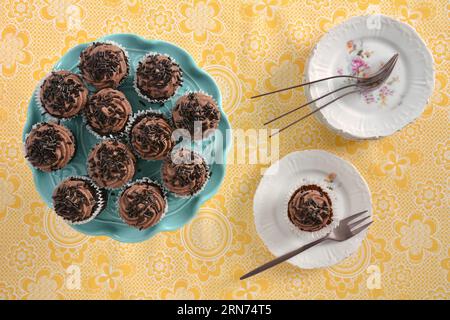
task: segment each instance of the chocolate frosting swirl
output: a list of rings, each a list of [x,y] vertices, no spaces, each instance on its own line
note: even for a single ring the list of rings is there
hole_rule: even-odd
[[[55,123],[50,122],[48,123],[40,123],[34,126],[28,135],[25,141],[25,157],[33,166],[45,172],[51,172],[63,168],[73,158],[75,151],[75,139],[70,130],[63,126]]]
[[[60,183],[55,189],[52,196],[54,209],[56,214],[69,221],[74,222],[79,222],[84,221],[92,217],[99,205],[98,199],[99,197],[94,187],[84,180],[76,178],[68,178]]]
[[[116,88],[127,75],[129,70],[128,59],[123,50],[115,44],[94,42],[94,43],[81,52],[80,57],[79,69],[84,80],[98,89],[108,88],[106,87]]]
[[[86,121],[93,131],[103,136],[122,132],[126,125],[132,110],[131,106],[123,93],[117,90],[109,88],[105,88],[96,93],[90,98],[85,110]]]
[[[120,142],[113,140],[104,140],[104,141],[96,145],[91,151],[88,157],[88,175],[99,187],[112,188],[118,188],[124,185],[133,178],[135,171],[135,165],[136,159],[128,146]]]
[[[179,98],[172,112],[172,117],[176,128],[188,130],[193,139],[200,139],[209,134],[218,127],[220,119],[220,112],[217,105],[211,96],[198,92],[196,93],[189,93]]]
[[[136,73],[136,85],[139,91],[150,99],[153,100],[160,100],[162,101],[167,99],[174,95],[178,87],[180,87],[182,83],[182,72],[180,67],[170,57],[159,54],[152,55],[148,55],[144,60],[139,62]]]
[[[45,78],[40,88],[40,101],[43,108],[51,115],[57,118],[69,118],[75,116],[84,108],[88,98],[88,90],[78,75],[67,71],[62,70],[60,71],[55,71]]]
[[[140,157],[147,160],[159,160],[164,159],[173,148],[174,142],[172,139],[172,128],[165,118],[159,114],[154,113],[152,114],[145,114],[141,117],[138,117],[132,127],[131,132],[131,145]]]
[[[203,158],[198,153],[182,148],[168,155],[164,161],[162,167],[162,176],[165,187],[170,191],[181,196],[190,196],[195,194],[201,190],[206,183],[209,177],[208,167]]]
[[[165,212],[167,203],[162,190],[158,185],[148,182],[136,182],[123,191],[119,199],[119,212],[123,220],[129,225],[137,228],[141,230],[146,229],[158,223]]]
[[[288,204],[288,216],[291,222],[301,230],[310,232],[319,230],[332,222],[332,214],[333,214],[331,201],[327,193],[320,187],[316,185],[304,185],[294,192]]]

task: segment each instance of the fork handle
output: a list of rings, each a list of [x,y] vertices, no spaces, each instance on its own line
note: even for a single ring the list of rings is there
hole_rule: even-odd
[[[318,239],[299,248],[287,253],[260,266],[244,275],[239,280],[243,280],[252,276],[258,274],[291,258],[312,247],[322,242],[327,239],[328,239],[328,235],[327,235],[322,238]]]

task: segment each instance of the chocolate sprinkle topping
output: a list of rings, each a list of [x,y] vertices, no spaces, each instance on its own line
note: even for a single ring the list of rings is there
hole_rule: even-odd
[[[73,104],[77,101],[74,99],[79,97],[84,88],[82,84],[77,82],[72,79],[67,79],[67,75],[59,74],[53,71],[51,75],[46,79],[41,86],[41,89],[45,87],[42,97],[42,102],[43,106],[47,108],[52,110],[56,113],[62,115],[66,112],[66,103]]]

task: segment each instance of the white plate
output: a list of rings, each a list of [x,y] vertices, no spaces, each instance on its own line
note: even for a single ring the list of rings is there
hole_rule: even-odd
[[[404,23],[383,15],[371,15],[354,17],[331,29],[317,44],[310,57],[305,72],[305,81],[312,81],[341,73],[346,74],[370,75],[378,70],[383,63],[396,53],[400,54],[399,59],[390,77],[382,87],[367,94],[352,94],[338,101],[316,113],[317,117],[331,129],[348,138],[355,139],[368,139],[391,135],[418,117],[422,112],[432,93],[434,85],[434,79],[433,58],[423,41],[413,28]],[[348,80],[336,79],[312,85],[305,90],[308,99],[312,100],[344,85]],[[312,105],[315,109],[346,91],[341,91]]]
[[[298,152],[293,152],[271,166],[265,173],[256,191],[254,199],[254,215],[257,232],[268,248],[276,257],[295,249],[311,241],[310,237],[301,235],[293,231],[284,218],[287,213],[283,208],[287,195],[296,184],[303,179],[322,180],[329,174],[335,172],[337,176],[334,182],[334,191],[337,201],[333,205],[334,219],[340,220],[350,215],[368,209],[368,215],[372,215],[371,197],[369,189],[365,181],[354,166],[348,162],[330,153],[320,150],[309,150]],[[306,269],[327,267],[336,264],[352,254],[358,249],[366,235],[367,231],[363,231],[351,239],[341,242],[326,241],[290,259],[289,262],[294,265]]]

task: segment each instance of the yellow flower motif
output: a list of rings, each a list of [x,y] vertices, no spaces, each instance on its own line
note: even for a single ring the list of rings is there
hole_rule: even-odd
[[[267,37],[264,35],[256,31],[252,31],[254,32],[244,34],[241,44],[243,54],[247,56],[253,60],[264,57],[269,47],[267,42]]]
[[[206,282],[210,277],[216,277],[220,275],[221,271],[221,267],[225,261],[223,256],[215,260],[205,260],[194,258],[187,252],[184,257],[187,262],[187,271],[189,274],[196,275],[200,281]]]
[[[171,32],[175,23],[172,11],[167,10],[164,6],[160,6],[154,9],[150,9],[149,13],[147,17],[147,26],[149,30],[155,30],[156,34],[160,35],[166,32]]]
[[[161,289],[160,294],[160,298],[166,300],[196,300],[200,299],[201,295],[201,289],[197,286],[190,286],[187,280],[183,279],[180,279],[176,281],[172,290],[165,288],[166,289]]]
[[[127,7],[128,10],[133,14],[138,14],[142,12],[141,8],[142,6],[142,1],[140,0],[125,0],[124,2],[126,3]],[[122,0],[103,0],[103,3],[108,6],[113,7],[120,6],[118,5],[122,4]]]
[[[333,13],[331,19],[325,18],[319,18],[318,22],[319,26],[319,29],[324,32],[325,32],[329,31],[332,27],[344,21],[348,16],[346,9],[342,8],[337,8]]]
[[[83,8],[78,4],[81,0],[44,0],[46,5],[41,9],[41,15],[43,19],[53,21],[54,26],[58,31],[79,30],[81,27],[81,22],[83,19],[85,14]]]
[[[384,268],[384,264],[390,260],[391,259],[391,255],[388,250],[387,252],[386,246],[386,242],[384,239],[380,238],[376,238],[370,233],[368,233],[367,238],[368,242],[370,246],[370,252],[371,256],[370,263],[378,265],[382,271]]]
[[[439,165],[439,166],[443,166],[446,170],[450,170],[450,140],[448,140],[444,143],[438,143],[435,150],[433,154],[435,158],[435,163]]]
[[[0,162],[5,163],[10,167],[13,167],[17,164],[23,163],[24,159],[22,149],[21,142],[13,138],[11,138],[7,141],[0,141]]]
[[[448,81],[448,77],[446,73],[437,72],[435,78],[435,88],[433,96],[431,98],[433,104],[444,107],[448,107],[449,103],[448,88],[447,90]]]
[[[74,247],[65,247],[56,245],[50,241],[48,245],[50,250],[50,260],[59,263],[64,269],[74,264],[82,264],[84,260],[84,254],[87,249],[88,245],[84,244],[80,246]]]
[[[370,5],[376,5],[380,3],[380,0],[350,0],[350,2],[357,3],[358,7],[362,10],[366,10],[369,6]]]
[[[224,44],[219,43],[212,49],[207,49],[203,50],[202,55],[202,59],[199,64],[200,66],[205,67],[203,66],[217,65],[228,66],[233,71],[237,71],[236,58],[236,54],[232,51],[226,51]]]
[[[394,244],[396,249],[402,252],[404,251],[408,251],[408,255],[411,262],[418,263],[422,261],[425,253],[436,253],[439,249],[439,243],[434,237],[436,230],[436,223],[433,219],[419,213],[409,215],[407,224],[401,220],[399,220],[394,223],[394,229],[399,236],[395,240]]]
[[[125,33],[130,31],[129,24],[130,23],[119,16],[116,16],[110,19],[107,19],[103,28],[104,33],[108,34],[119,33]]]
[[[33,73],[33,78],[38,81],[44,78],[53,68],[53,67],[59,59],[59,57],[55,56],[56,57],[48,58],[43,58],[39,63],[39,69],[35,70]]]
[[[242,6],[242,14],[246,17],[264,17],[269,27],[274,28],[279,24],[279,17],[277,13],[281,6],[287,4],[289,0],[250,0],[245,2]]]
[[[341,299],[346,299],[350,295],[359,293],[359,288],[362,282],[363,282],[363,278],[362,274],[352,277],[343,277],[335,275],[326,270],[324,271],[325,281],[325,288],[336,293],[337,297]]]
[[[32,60],[31,53],[28,51],[29,37],[28,33],[25,31],[18,31],[14,25],[7,25],[3,30],[1,34],[0,41],[0,64],[2,68],[2,72],[3,76],[7,77],[11,77],[16,73],[18,64],[23,66],[31,64]]]
[[[293,85],[293,81],[302,77],[304,65],[302,60],[293,56],[291,52],[286,52],[279,58],[278,62],[270,61],[266,62],[264,68],[267,74],[269,74],[269,78],[264,81],[264,86],[267,91],[273,91],[281,88],[285,88]],[[286,101],[290,100],[293,94],[291,90],[285,92],[279,93],[278,96],[282,101]]]
[[[0,282],[0,300],[8,301],[9,300],[15,300],[16,298],[16,296],[14,292],[14,288],[9,286],[5,283],[4,282]]]
[[[161,280],[161,279],[170,277],[173,269],[172,259],[166,255],[162,252],[159,252],[153,255],[150,255],[148,261],[146,265],[148,275],[152,276],[157,280]]]
[[[392,193],[382,190],[373,194],[373,198],[374,208],[375,213],[379,218],[383,219],[387,217],[391,217],[396,215],[398,208],[398,203],[396,197]]]
[[[64,282],[63,276],[59,274],[53,274],[49,269],[45,268],[38,272],[34,278],[26,278],[21,281],[21,289],[26,292],[22,299],[29,300],[56,300],[56,299],[60,300],[65,299],[61,292]]]
[[[294,24],[288,24],[287,29],[284,34],[288,42],[293,44],[294,48],[300,51],[303,50],[309,50],[311,43],[312,32],[313,28],[309,25],[307,25],[300,21],[299,21]]]
[[[296,148],[299,149],[310,148],[314,148],[318,146],[322,139],[320,130],[317,127],[317,125],[311,125],[310,123],[306,123],[297,129],[296,130],[296,134],[291,137],[290,139],[293,143]]]
[[[303,296],[305,297],[308,295],[311,284],[308,273],[301,271],[296,270],[294,271],[289,271],[285,280],[285,287],[286,291],[293,295],[295,297]]]
[[[147,293],[141,291],[137,293],[130,296],[129,299],[132,300],[153,300],[155,299],[151,296],[147,295]]]
[[[88,279],[88,283],[87,284],[88,288],[95,290],[102,289],[102,288],[106,289],[109,294],[111,298],[120,298],[121,292],[121,287],[120,285],[124,278],[129,277],[133,272],[133,266],[128,264],[122,264],[116,266],[110,262],[109,258],[104,254],[99,254],[96,260],[96,270],[98,270],[98,273]]]
[[[223,28],[221,21],[217,18],[221,9],[219,1],[213,0],[193,0],[193,4],[186,3],[182,3],[179,8],[184,18],[180,23],[180,31],[183,33],[192,33],[194,41],[202,43],[206,41],[209,34],[218,33],[222,32]]]
[[[82,30],[79,30],[74,36],[70,35],[66,36],[65,39],[65,45],[61,53],[64,54],[73,47],[79,44],[94,41],[95,39],[96,38],[89,37],[86,31]]]
[[[22,204],[22,200],[18,194],[18,190],[20,186],[21,182],[19,178],[15,175],[10,175],[5,165],[0,165],[0,192],[1,196],[0,207],[0,220],[5,217],[10,209],[15,210],[20,208]]]
[[[231,245],[229,251],[225,254],[228,256],[237,255],[242,256],[245,252],[245,248],[251,241],[251,237],[247,229],[247,224],[243,221],[238,221],[233,217],[229,217],[230,222],[232,227],[232,233],[233,233]]]
[[[442,287],[439,287],[434,291],[429,292],[429,295],[430,299],[435,300],[444,300],[446,301],[450,299],[450,291],[446,290]]]
[[[256,90],[256,86],[257,82],[255,79],[246,77],[247,76],[242,75],[238,75],[238,79],[240,80],[242,89],[243,97],[240,104],[238,109],[236,110],[236,114],[239,114],[243,112],[250,113],[252,113],[255,109],[254,100],[249,98],[258,94]]]
[[[230,187],[232,191],[231,193],[234,198],[239,200],[242,203],[246,203],[251,200],[253,194],[256,187],[256,178],[251,178],[248,174],[244,174],[234,177]]]
[[[19,22],[22,22],[28,19],[32,18],[33,12],[35,10],[35,6],[33,2],[33,0],[9,0],[8,4],[6,6],[8,10],[8,17],[15,19]]]
[[[447,281],[450,282],[450,249],[448,249],[447,256],[449,256],[445,259],[441,261],[441,267],[447,270]]]
[[[13,245],[10,249],[10,251],[8,255],[9,265],[16,268],[21,271],[27,267],[33,266],[34,259],[36,258],[36,254],[34,252],[34,248],[26,243],[25,241],[20,241],[17,245]]]
[[[410,167],[415,164],[419,163],[419,154],[414,151],[403,154],[399,154],[395,149],[394,145],[389,142],[385,142],[382,146],[382,152],[385,156],[385,160],[378,164],[373,164],[371,170],[373,174],[377,176],[384,177],[389,176],[393,178],[395,183],[401,188],[406,188],[408,185],[410,177],[409,172]]]
[[[415,4],[408,3],[406,0],[398,0],[393,3],[397,6],[400,16],[400,20],[413,26],[415,26],[420,20],[424,21],[424,20],[433,18],[436,13],[436,9],[431,2],[426,2]]]
[[[42,240],[49,239],[45,232],[44,227],[44,221],[45,211],[48,210],[47,206],[42,202],[32,202],[30,206],[29,212],[25,213],[24,217],[24,221],[27,226],[28,224],[28,232],[30,236],[34,237],[38,237]]]
[[[320,10],[324,8],[329,6],[329,0],[306,0],[306,5],[312,7],[316,10]]]
[[[407,268],[403,265],[399,265],[393,270],[389,273],[390,278],[391,282],[396,288],[401,290],[407,287],[411,286],[412,274],[412,270]]]
[[[26,120],[28,107],[28,101],[24,100],[18,103],[18,106],[16,114],[17,114],[17,120],[18,120],[20,124],[24,124]]]
[[[429,209],[441,206],[442,204],[441,200],[444,199],[444,195],[442,186],[435,184],[433,181],[429,180],[424,183],[420,183],[418,184],[414,193],[416,197],[416,203],[423,206],[427,209]]]
[[[367,150],[369,145],[367,140],[355,141],[357,140],[348,140],[338,135],[335,138],[335,145],[340,148],[345,148],[346,152],[350,154],[356,154],[358,150]]]
[[[406,141],[410,143],[411,143],[418,139],[417,138],[421,136],[422,130],[421,126],[417,123],[411,123],[402,130],[400,135],[402,139],[402,140]]]
[[[233,274],[234,282],[233,280],[234,287],[226,289],[224,293],[224,298],[228,300],[232,300],[236,299],[243,300],[250,300],[257,299],[260,295],[268,290],[269,286],[269,281],[265,279],[260,277],[256,277],[245,280],[239,280],[239,277],[245,273],[243,269],[238,267]]]
[[[437,36],[430,39],[430,47],[434,57],[435,61],[439,64],[443,62],[443,61],[447,61],[450,60],[450,49],[448,44],[450,39],[443,34],[438,34]]]

